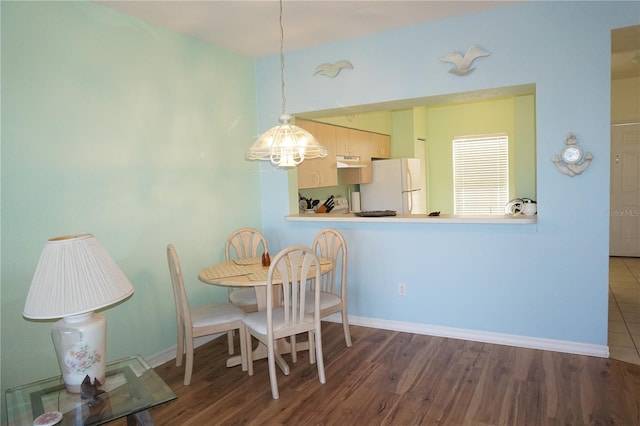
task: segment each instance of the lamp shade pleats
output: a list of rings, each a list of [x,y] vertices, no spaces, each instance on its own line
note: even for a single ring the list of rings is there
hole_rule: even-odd
[[[50,319],[82,314],[103,308],[116,303],[133,294],[134,288],[107,251],[92,234],[82,234],[53,238],[48,241],[43,250],[26,300],[23,314],[25,318],[38,319]]]

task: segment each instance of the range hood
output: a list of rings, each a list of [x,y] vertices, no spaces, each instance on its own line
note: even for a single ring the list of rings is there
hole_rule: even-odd
[[[368,163],[362,162],[359,156],[347,156],[339,155],[336,156],[337,164],[337,169],[358,168],[364,168],[368,167]]]

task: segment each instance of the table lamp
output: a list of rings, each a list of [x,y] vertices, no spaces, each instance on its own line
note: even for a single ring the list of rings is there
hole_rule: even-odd
[[[62,236],[49,239],[44,248],[37,266],[25,304],[23,315],[25,318],[42,320],[62,318],[52,326],[52,336],[64,382],[68,392],[79,393],[83,381],[88,374],[92,383],[97,380],[104,385],[106,362],[106,320],[104,316],[93,311],[112,305],[130,296],[134,291],[132,285],[106,250],[92,234]]]

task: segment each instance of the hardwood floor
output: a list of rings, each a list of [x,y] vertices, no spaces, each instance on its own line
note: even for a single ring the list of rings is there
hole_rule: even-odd
[[[297,364],[293,365],[289,356],[284,356],[291,367],[291,375],[278,374],[280,400],[271,399],[266,360],[255,361],[255,376],[249,376],[238,367],[226,368],[226,338],[218,339],[198,348],[195,353],[193,380],[189,387],[182,384],[184,369],[171,361],[155,369],[179,396],[177,400],[150,410],[156,425],[278,424],[367,425],[611,425],[640,425],[640,366],[615,360],[480,343],[362,327],[351,326],[353,346],[346,349],[340,324],[324,322],[322,335],[327,382],[322,386],[318,380],[316,366],[308,364],[308,353],[300,353]]]

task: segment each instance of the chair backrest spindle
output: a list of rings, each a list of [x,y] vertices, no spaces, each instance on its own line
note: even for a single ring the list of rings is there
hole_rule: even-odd
[[[285,251],[278,253],[273,259],[268,272],[267,301],[267,317],[272,318],[273,303],[269,303],[273,298],[273,287],[271,283],[275,274],[279,274],[282,281],[282,302],[284,309],[284,327],[294,327],[304,322],[308,315],[305,311],[305,303],[307,295],[305,290],[308,275],[315,273],[316,279],[320,278],[320,264],[319,259],[312,248],[300,245],[296,245]]]
[[[327,228],[320,231],[314,240],[313,244],[313,248],[319,257],[331,259],[333,263],[333,269],[328,273],[323,275],[320,280],[321,286],[321,291],[336,294],[345,287],[343,284],[346,280],[346,243],[340,233],[330,228]],[[338,270],[340,273],[340,281],[336,279]]]
[[[241,228],[233,232],[227,240],[225,247],[225,260],[229,261],[236,258],[239,259],[255,257],[259,257],[263,253],[268,251],[268,246],[265,238],[259,230],[252,228]]]

